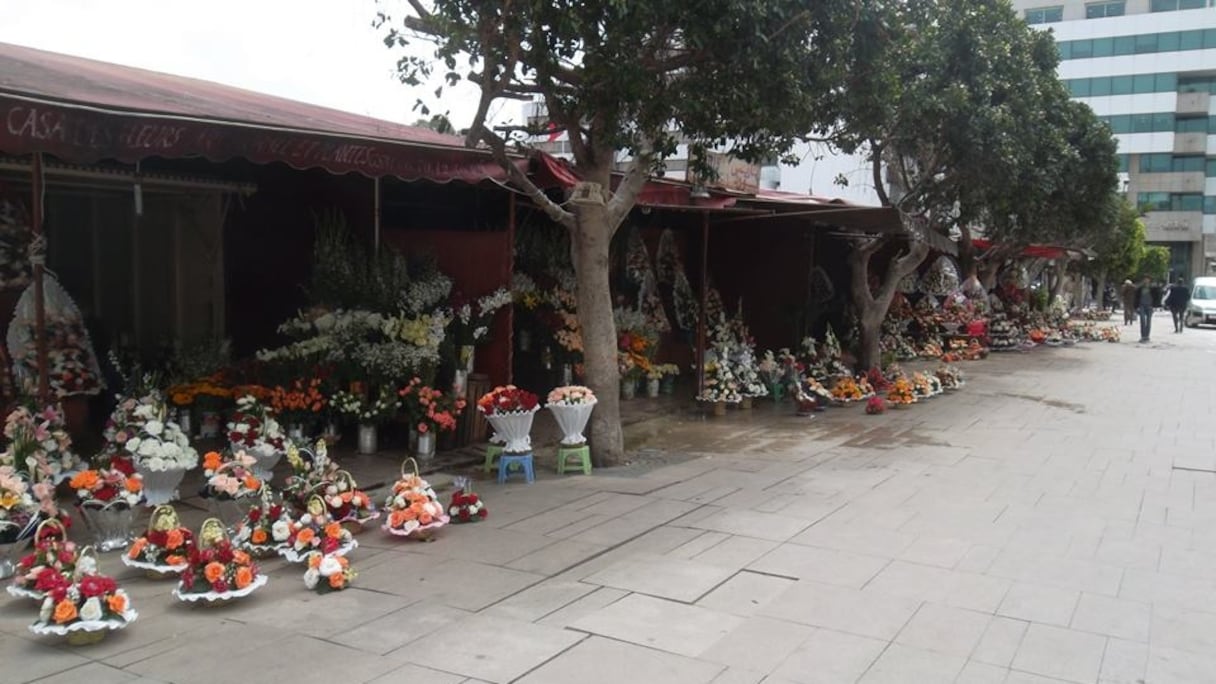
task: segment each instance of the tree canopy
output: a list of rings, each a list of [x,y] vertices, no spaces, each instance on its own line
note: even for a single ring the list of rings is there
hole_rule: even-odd
[[[450,85],[466,79],[479,86],[480,99],[465,141],[489,147],[533,204],[570,231],[587,376],[601,401],[592,417],[593,451],[599,462],[615,462],[623,452],[617,401],[618,370],[608,271],[610,238],[633,207],[646,178],[685,143],[699,169],[697,150],[716,148],[750,161],[786,153],[807,131],[826,130],[832,93],[839,91],[863,37],[856,29],[871,23],[873,3],[854,0],[702,0],[693,3],[662,0],[409,0],[392,8],[383,0],[378,20],[390,48],[405,48],[397,69],[403,83],[417,86],[439,75]],[[506,157],[514,138],[543,131],[567,133],[579,184],[567,192],[566,202],[555,201]],[[547,108],[547,122],[495,128],[487,120],[494,103],[512,99],[539,101]],[[618,183],[612,177],[621,150],[631,155]]]

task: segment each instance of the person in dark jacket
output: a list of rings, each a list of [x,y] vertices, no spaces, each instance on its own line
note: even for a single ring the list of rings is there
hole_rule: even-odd
[[[1146,343],[1150,341],[1152,319],[1155,305],[1154,288],[1149,277],[1145,275],[1141,284],[1135,291],[1136,310],[1139,317],[1141,336],[1140,343]]]
[[[1176,333],[1183,333],[1186,312],[1190,297],[1190,291],[1186,286],[1183,278],[1178,278],[1175,284],[1169,287],[1165,299],[1165,304],[1171,312]]]
[[[1134,319],[1136,306],[1136,287],[1130,279],[1124,281],[1120,291],[1124,316],[1124,325],[1131,325]]]

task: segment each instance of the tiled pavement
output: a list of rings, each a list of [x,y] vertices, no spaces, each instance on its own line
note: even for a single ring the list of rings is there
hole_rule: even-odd
[[[1091,345],[1004,356],[964,366],[971,380],[962,392],[880,417],[866,417],[859,408],[836,409],[809,421],[765,408],[706,422],[689,417],[646,427],[645,447],[674,457],[663,467],[480,487],[492,514],[484,524],[449,528],[432,544],[404,543],[367,531],[352,558],[361,574],[352,590],[319,597],[304,590],[297,569],[271,562],[271,584],[245,603],[222,609],[194,610],[173,604],[168,587],[122,571],[115,557],[104,558],[103,567],[124,577],[142,615],[137,624],[94,647],[72,649],[27,634],[32,606],[10,599],[0,605],[0,680],[7,682],[243,681],[324,682],[637,682],[741,684],[872,682],[1216,682],[1216,431],[1210,414],[1216,387],[1216,330],[1170,334],[1168,320],[1158,317],[1154,344]]]

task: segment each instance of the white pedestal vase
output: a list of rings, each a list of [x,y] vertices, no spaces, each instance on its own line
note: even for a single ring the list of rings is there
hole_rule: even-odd
[[[255,462],[251,469],[255,477],[264,482],[269,482],[273,476],[273,469],[284,454],[267,445],[251,448],[246,448],[233,443],[232,448],[233,452],[244,450],[246,454],[254,458]]]
[[[535,413],[540,407],[536,407],[529,411],[521,411],[509,413],[498,413],[486,414],[485,416],[499,438],[505,439],[504,452],[508,454],[523,454],[531,452],[530,432]]]
[[[78,509],[87,527],[93,535],[95,547],[100,551],[105,552],[124,548],[130,544],[135,509],[125,501],[112,501],[105,503],[94,501],[87,501],[79,505]]]
[[[583,434],[595,405],[594,403],[568,405],[560,404],[551,404],[547,406],[564,434],[560,444],[568,446],[584,444],[587,440]]]
[[[358,427],[358,453],[365,455],[374,455],[378,450],[377,427],[373,424],[360,424]]]
[[[137,462],[134,469],[142,477],[145,501],[145,506],[152,507],[166,504],[177,499],[179,495],[177,490],[188,469],[181,468],[158,471],[149,470],[143,467]]]

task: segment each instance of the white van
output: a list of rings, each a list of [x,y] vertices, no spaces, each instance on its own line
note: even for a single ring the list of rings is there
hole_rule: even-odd
[[[1185,316],[1185,324],[1189,327],[1195,327],[1201,324],[1209,324],[1216,325],[1216,277],[1202,277],[1194,279],[1191,297]]]

